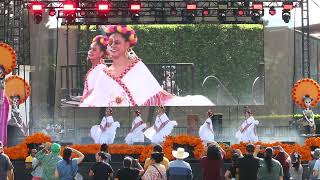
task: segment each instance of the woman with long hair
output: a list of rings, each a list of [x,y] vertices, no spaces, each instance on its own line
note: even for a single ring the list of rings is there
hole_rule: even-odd
[[[280,162],[272,158],[273,156],[273,150],[271,147],[267,147],[265,151],[265,156],[263,161],[261,161],[258,171],[257,179],[260,180],[283,180],[283,170],[281,165]]]
[[[55,177],[60,179],[61,180],[73,180],[76,175],[78,171],[78,164],[79,164],[83,161],[84,157],[84,155],[79,151],[69,147],[66,147],[63,152],[63,159],[61,160],[56,164]],[[71,158],[73,152],[74,153],[79,157],[77,158]]]
[[[223,173],[223,158],[224,152],[222,148],[217,144],[219,143],[213,143],[215,144],[210,144],[207,148],[207,152],[206,156],[202,157],[200,160],[200,164],[203,170],[203,180],[210,180],[214,179],[217,180],[223,180],[224,176]]]

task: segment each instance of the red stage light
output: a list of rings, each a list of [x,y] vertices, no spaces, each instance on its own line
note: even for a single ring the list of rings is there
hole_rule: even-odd
[[[75,11],[76,10],[75,5],[73,2],[67,2],[63,4],[63,10],[66,11]]]
[[[202,10],[202,15],[204,16],[208,16],[210,12],[207,8],[206,8]]]
[[[49,10],[49,16],[55,16],[56,15],[56,11],[52,8],[50,9]]]
[[[130,11],[135,11],[133,12],[141,11],[141,3],[135,2],[136,3],[131,3],[130,6]]]
[[[36,3],[38,4],[32,4],[31,9],[33,11],[42,11],[42,4],[40,4]]]
[[[288,3],[283,3],[283,9],[285,10],[289,10],[289,11],[293,9],[293,3],[287,2]]]
[[[98,6],[98,10],[101,11],[108,11],[109,9],[109,5],[107,4],[99,4]]]
[[[237,16],[244,16],[245,15],[245,11],[243,9],[239,9],[237,12]]]
[[[263,10],[263,2],[260,3],[256,2],[252,4],[252,9],[257,10]]]
[[[186,8],[187,8],[188,11],[192,11],[197,10],[197,4],[193,3],[188,3]]]
[[[80,12],[80,16],[86,16],[86,14],[87,14],[85,10],[81,10]]]
[[[270,6],[269,13],[272,17],[273,16],[276,14],[276,11],[274,7],[272,6],[271,8]]]

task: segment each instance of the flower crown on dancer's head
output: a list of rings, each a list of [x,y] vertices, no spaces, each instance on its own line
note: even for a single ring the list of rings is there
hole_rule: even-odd
[[[110,37],[112,34],[117,33],[121,34],[124,38],[124,39],[130,43],[130,47],[128,50],[128,58],[134,60],[140,59],[138,57],[132,49],[137,43],[138,39],[136,32],[129,26],[127,25],[108,25],[106,26],[101,26],[101,28],[106,35]]]
[[[126,40],[130,42],[130,46],[131,48],[135,46],[137,43],[138,38],[137,37],[136,33],[130,26],[126,25],[109,25],[105,26],[101,26],[102,29],[104,33],[108,36],[113,35],[111,34],[117,33],[121,34]]]
[[[107,49],[108,44],[109,40],[108,36],[98,35],[93,38],[92,43],[96,42],[97,43],[98,43],[104,47],[104,49]]]
[[[214,114],[212,110],[210,108],[207,113],[208,115],[208,117],[212,117]]]

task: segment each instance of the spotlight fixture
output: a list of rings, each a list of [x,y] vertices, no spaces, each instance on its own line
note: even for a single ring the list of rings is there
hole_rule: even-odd
[[[67,1],[67,3],[66,1],[63,5],[63,11],[66,21],[66,23],[70,24],[75,22],[76,14],[76,6],[74,2]]]
[[[38,2],[33,2],[31,5],[31,10],[34,16],[34,20],[36,24],[39,24],[42,20],[43,11],[43,7],[42,3]]]
[[[259,10],[252,10],[251,15],[252,22],[253,20],[255,23],[259,23],[261,18],[261,14]]]
[[[56,14],[56,12],[54,8],[50,8],[49,11],[49,16],[55,16]]]
[[[204,16],[208,16],[210,13],[209,9],[206,7],[204,9],[203,7],[202,14]]]
[[[269,14],[272,16],[274,16],[276,13],[275,7],[273,6],[269,8]]]
[[[130,15],[131,13],[131,19],[134,21],[138,21],[140,17],[141,7],[141,2],[137,1],[132,1],[129,5]]]
[[[245,10],[241,8],[239,8],[239,9],[235,11],[235,15],[240,17],[245,15]]]
[[[221,23],[222,22],[226,21],[226,15],[227,17],[226,10],[218,10],[218,19]]]
[[[286,10],[283,10],[282,13],[282,18],[285,23],[289,23],[289,22],[291,18],[291,16],[290,11]]]
[[[197,9],[197,4],[195,2],[191,2],[186,4],[186,9],[190,12],[198,10]]]
[[[111,6],[108,2],[104,1],[100,2],[98,2],[97,5],[97,12],[99,17],[107,18],[105,17],[107,17],[109,12],[110,12]]]

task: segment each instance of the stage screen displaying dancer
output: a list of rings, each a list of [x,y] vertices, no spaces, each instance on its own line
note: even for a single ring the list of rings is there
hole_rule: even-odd
[[[72,92],[71,88],[80,89],[79,93],[68,93],[61,100],[62,106],[99,107],[157,106],[205,106],[251,104],[263,104],[264,90],[263,66],[264,62],[263,49],[263,25],[257,25],[178,25],[101,25],[91,35],[94,41],[90,40],[91,44],[80,43],[79,47],[87,51],[87,60],[78,60],[84,64],[91,64],[91,68],[86,71],[82,71],[71,78],[76,78],[80,74],[83,80],[73,79],[77,87],[68,87],[69,77],[61,84]],[[238,31],[242,33],[241,38],[233,34]],[[251,56],[246,56],[249,52]]]

